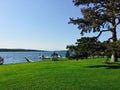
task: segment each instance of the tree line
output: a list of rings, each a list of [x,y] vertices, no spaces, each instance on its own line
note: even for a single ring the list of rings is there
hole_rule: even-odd
[[[102,57],[106,56],[107,58],[107,59],[111,57],[111,56],[114,51],[116,52],[118,57],[120,57],[120,40],[115,41],[117,42],[113,42],[107,41],[101,42],[97,39],[94,37],[82,37],[82,38],[77,40],[77,42],[73,45],[68,45],[67,48],[68,49],[66,55],[67,58],[71,59],[75,59],[79,60],[77,59],[82,59],[90,57]]]
[[[0,49],[0,52],[39,52],[44,50],[37,50],[25,49]]]

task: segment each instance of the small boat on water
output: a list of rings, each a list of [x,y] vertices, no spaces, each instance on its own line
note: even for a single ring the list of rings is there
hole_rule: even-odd
[[[50,59],[52,57],[48,56],[41,55],[41,56],[38,57],[43,60],[44,59]]]
[[[62,58],[62,56],[57,54],[58,53],[54,52],[49,56],[45,56],[41,54],[40,56],[39,54],[39,58],[43,60],[45,59],[49,59],[58,58]]]
[[[0,58],[0,64],[1,66],[4,62],[4,60],[1,56]]]
[[[34,61],[27,57],[25,57],[26,61],[29,62],[34,62]]]

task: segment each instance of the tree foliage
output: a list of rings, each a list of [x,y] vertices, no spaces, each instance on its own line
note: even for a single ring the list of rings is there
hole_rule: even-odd
[[[105,41],[102,43],[105,48],[106,46],[105,55],[109,58],[110,58],[112,53],[115,51],[115,53],[116,51],[119,58],[120,56],[120,40],[115,41],[117,42],[113,42]]]
[[[77,6],[81,6],[80,9],[81,7],[81,12],[83,16],[83,18],[79,18],[75,19],[74,18],[70,18],[70,22],[68,23],[71,23],[75,25],[78,25],[78,29],[82,30],[81,31],[82,36],[85,33],[95,32],[99,32],[99,34],[95,37],[98,38],[99,38],[103,32],[110,32],[112,33],[109,39],[107,39],[113,41],[111,42],[116,42],[117,40],[117,33],[116,29],[117,27],[120,23],[120,0],[73,0],[74,5]],[[117,59],[115,52],[114,53],[114,60],[112,61],[116,61]]]
[[[76,45],[68,45],[67,48],[68,50],[66,54],[66,57],[70,59],[78,59],[76,60],[81,59],[91,57],[107,56],[107,59],[111,57],[111,55],[114,51],[117,52],[117,53],[120,58],[120,40],[118,40],[115,42],[106,41],[102,42],[98,41],[99,40],[94,37],[83,37],[80,39],[78,39],[76,43],[74,44]]]
[[[77,24],[79,29],[81,30],[81,34],[83,34],[87,32],[100,32],[98,36],[96,37],[98,37],[103,33],[101,32],[112,31],[110,32],[114,31],[110,29],[115,28],[116,28],[119,23],[120,25],[120,0],[75,0],[73,1],[75,6],[83,5],[87,5],[87,7],[85,7],[81,8],[81,11],[84,17],[85,18],[78,18],[76,19],[70,18],[70,22],[69,23]]]
[[[71,55],[69,53],[70,56],[67,58],[71,58],[78,59],[87,58],[91,56],[100,56],[106,48],[101,44],[102,43],[95,38],[93,37],[83,37],[83,38],[76,40],[78,41],[74,44],[76,45],[71,45],[67,46],[68,51],[74,53]],[[68,56],[68,52],[67,53]]]

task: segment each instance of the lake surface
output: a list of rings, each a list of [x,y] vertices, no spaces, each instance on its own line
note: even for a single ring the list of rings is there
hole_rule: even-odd
[[[38,57],[41,55],[48,56],[52,56],[50,55],[54,52],[52,51],[49,51],[45,52],[0,52],[0,56],[4,58],[4,64],[8,64],[21,63],[27,62],[25,58],[26,57],[27,57],[33,60],[34,61],[38,61],[42,60]],[[56,51],[57,54],[63,57],[65,57],[65,53],[67,52],[64,51]]]

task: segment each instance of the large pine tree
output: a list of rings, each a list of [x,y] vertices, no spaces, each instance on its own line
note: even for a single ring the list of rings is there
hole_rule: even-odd
[[[117,40],[117,30],[116,32],[117,27],[120,23],[120,0],[73,0],[74,5],[77,6],[81,6],[80,9],[83,15],[83,18],[79,18],[75,19],[74,18],[70,18],[70,22],[68,22],[76,25],[78,25],[78,27],[81,31],[81,34],[93,32],[99,32],[98,36],[95,37],[98,38],[100,37],[103,32],[111,32],[111,37],[108,39],[112,41],[112,42],[116,42]],[[114,50],[111,57],[111,61],[114,62],[118,61],[117,60],[117,54]]]

